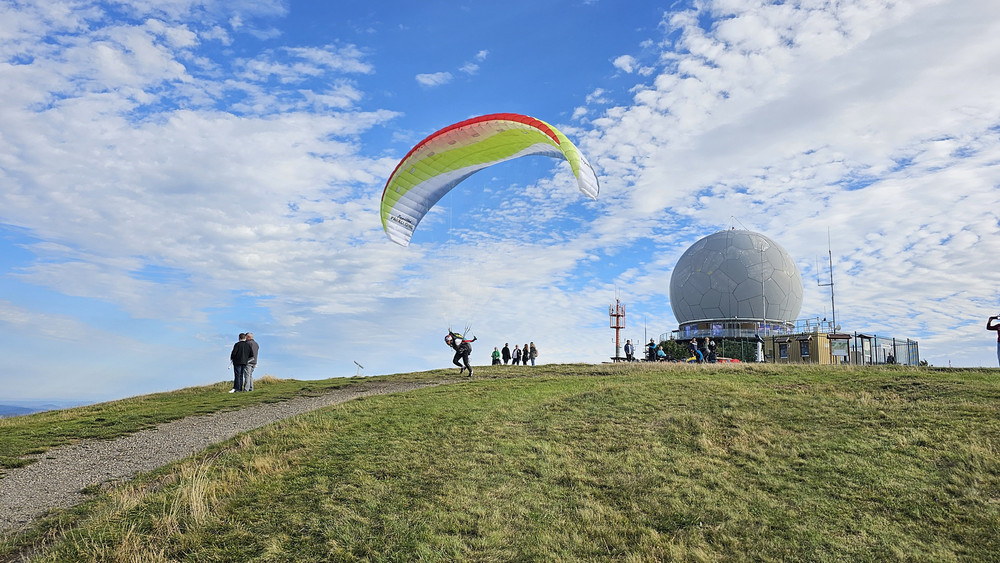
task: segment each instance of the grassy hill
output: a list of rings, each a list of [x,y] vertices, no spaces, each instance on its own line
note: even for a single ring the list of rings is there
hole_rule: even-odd
[[[106,561],[533,560],[991,561],[1000,554],[1000,371],[776,366],[568,365],[527,368],[481,367],[475,380],[396,395],[372,397],[317,411],[252,432],[128,484],[95,495],[88,504],[44,520],[34,529],[0,542],[0,558],[35,543],[39,561]],[[187,390],[181,402],[205,406],[218,389]],[[445,371],[391,377],[443,378]],[[306,384],[312,389],[350,380],[331,380]]]

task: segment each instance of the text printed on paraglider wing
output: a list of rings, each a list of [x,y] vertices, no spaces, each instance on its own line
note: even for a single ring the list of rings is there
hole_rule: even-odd
[[[391,215],[389,220],[403,227],[412,232],[416,228],[409,219],[400,215]]]

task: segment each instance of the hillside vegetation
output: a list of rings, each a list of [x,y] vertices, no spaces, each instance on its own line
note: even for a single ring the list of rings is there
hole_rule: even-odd
[[[566,365],[531,368],[481,367],[472,381],[349,402],[259,429],[125,485],[95,495],[85,506],[46,518],[33,529],[2,541],[0,558],[33,546],[37,561],[300,561],[345,560],[398,561],[518,560],[728,561],[988,561],[1000,554],[1000,371],[778,366]],[[445,371],[393,377],[444,377]]]
[[[0,419],[0,476],[3,469],[22,466],[33,461],[32,454],[42,454],[50,448],[86,439],[111,439],[184,417],[237,409],[261,403],[283,401],[294,397],[319,395],[335,389],[358,385],[364,381],[383,378],[337,378],[314,381],[286,380],[265,376],[257,379],[255,393],[227,394],[233,383],[227,380],[210,386],[194,387],[61,410],[53,410],[22,416]],[[394,380],[426,381],[439,379],[429,373],[392,376]]]

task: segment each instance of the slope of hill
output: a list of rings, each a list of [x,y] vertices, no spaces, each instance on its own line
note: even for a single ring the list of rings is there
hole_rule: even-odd
[[[248,406],[238,410],[226,410],[207,415],[183,418],[111,440],[87,440],[49,451],[34,463],[9,471],[0,481],[0,533],[21,528],[46,511],[71,507],[85,500],[84,490],[128,479],[138,473],[152,470],[183,458],[244,432],[312,410],[365,396],[411,390],[430,384],[425,382],[369,381],[339,388],[317,396],[302,396],[291,399]]]
[[[93,492],[93,499],[79,508],[43,519],[33,529],[4,539],[0,557],[36,543],[38,557],[49,560],[465,560],[991,560],[1000,549],[1000,372],[995,371],[744,366],[544,366],[521,369],[482,367],[473,381],[348,402],[254,430],[158,471]]]

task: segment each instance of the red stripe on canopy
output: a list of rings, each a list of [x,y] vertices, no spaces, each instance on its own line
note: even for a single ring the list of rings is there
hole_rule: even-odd
[[[554,131],[542,121],[532,117],[514,113],[497,113],[472,118],[450,125],[430,135],[415,145],[399,162],[389,177],[383,190],[383,200],[389,184],[400,168],[408,159],[413,154],[419,149],[433,139],[443,134],[466,126],[488,121],[501,120],[513,121],[534,127],[549,136],[556,144],[561,145]]]

